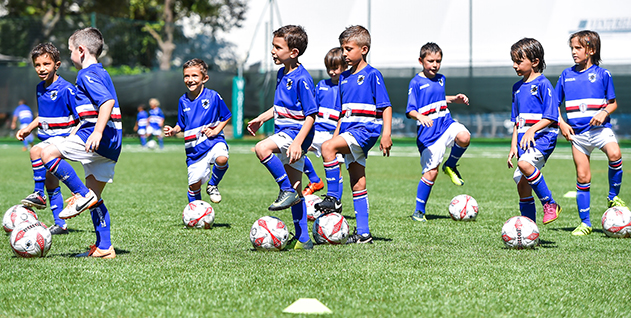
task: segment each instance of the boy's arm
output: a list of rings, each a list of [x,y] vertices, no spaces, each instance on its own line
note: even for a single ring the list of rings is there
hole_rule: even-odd
[[[607,116],[608,116],[612,113],[617,109],[617,103],[616,99],[612,99],[608,101],[608,105],[603,109],[595,115],[591,119],[589,124],[592,126],[600,126],[605,121]]]
[[[508,157],[507,163],[509,168],[513,168],[512,159],[518,155],[517,147],[518,127],[517,123],[515,123],[513,128],[513,132],[511,142],[511,147],[509,152]]]
[[[566,139],[568,141],[572,141],[572,135],[574,135],[575,134],[572,127],[567,123],[564,120],[561,115],[561,109],[559,106],[559,116],[558,120],[559,128],[560,129],[562,134]]]
[[[465,94],[461,94],[461,93],[454,96],[446,96],[446,102],[449,103],[456,103],[469,105],[469,99]]]
[[[304,123],[299,132],[289,147],[287,151],[287,155],[290,160],[290,164],[294,163],[299,160],[302,156],[302,145],[306,137],[313,126],[313,124],[315,121],[315,114],[311,114],[306,117]]]
[[[545,118],[543,118],[536,123],[527,130],[524,134],[521,140],[519,145],[521,149],[526,150],[532,146],[536,146],[536,144],[534,136],[536,132],[548,126],[555,121]]]
[[[433,125],[433,121],[430,117],[423,115],[417,111],[416,110],[412,110],[407,113],[408,118],[413,118],[417,120],[421,123],[422,126],[427,127],[432,127]]]
[[[16,134],[16,138],[21,141],[23,141],[39,124],[39,117],[36,117],[28,126],[24,128],[19,130]]]
[[[262,125],[262,124],[268,120],[272,119],[274,115],[274,108],[272,107],[266,111],[255,118],[249,122],[248,121],[247,129],[250,134],[254,136],[256,132]]]
[[[230,119],[227,119],[227,120],[220,122],[216,127],[211,129],[210,127],[205,128],[200,132],[206,135],[209,138],[213,137],[221,133],[224,128],[227,124]]]
[[[16,128],[16,125],[18,117],[14,115],[12,119],[12,120],[11,124],[10,129],[13,130]]]
[[[168,137],[173,136],[182,131],[180,126],[176,124],[175,128],[168,125],[165,125],[163,129],[164,134]]]
[[[392,107],[386,107],[383,111],[382,116],[383,122],[382,131],[382,135],[379,149],[383,152],[383,156],[390,156],[390,150],[392,146],[391,132],[392,118]]]
[[[115,99],[110,99],[105,102],[99,107],[98,112],[98,116],[97,121],[94,127],[94,131],[92,133],[88,138],[86,142],[86,152],[94,151],[98,150],[99,145],[102,138],[103,132],[111,116],[112,110],[115,104]]]

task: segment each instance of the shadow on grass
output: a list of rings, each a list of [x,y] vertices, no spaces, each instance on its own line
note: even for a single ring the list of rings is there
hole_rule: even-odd
[[[214,228],[215,227],[225,228],[229,229],[231,228],[231,224],[227,223],[214,223],[212,227]]]
[[[540,239],[538,248],[539,247],[544,248],[558,248],[558,246],[556,242],[555,241],[551,241],[543,240]]]
[[[557,228],[552,230],[560,231],[571,232],[576,228],[570,227],[566,227],[562,228]],[[597,233],[604,234],[603,230],[601,229],[593,229],[592,233]]]
[[[78,256],[87,252],[87,250],[82,250],[84,251],[68,253],[52,254],[54,255],[49,254],[48,256],[58,257],[75,258],[84,258],[82,257]],[[116,248],[115,249],[116,256],[125,255],[125,254],[129,254],[131,253],[127,250]]]
[[[427,214],[425,215],[427,220],[440,219],[450,219],[451,217],[443,215],[433,215]]]

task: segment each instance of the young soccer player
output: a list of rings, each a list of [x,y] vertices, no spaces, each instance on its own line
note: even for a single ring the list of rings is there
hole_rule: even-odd
[[[149,139],[155,137],[158,141],[160,149],[163,149],[164,146],[163,141],[163,126],[165,117],[161,109],[159,100],[155,98],[151,98],[149,101],[150,108],[149,113],[149,124],[147,128],[147,134]]]
[[[137,118],[134,128],[134,132],[135,130],[139,136],[142,148],[143,147],[145,147],[147,142],[146,135],[147,132],[148,116],[147,112],[145,110],[145,105],[143,104],[138,106],[137,111],[138,111]]]
[[[75,134],[68,137],[61,143],[47,147],[41,153],[42,160],[46,168],[69,188],[74,195],[68,199],[68,204],[60,213],[60,218],[65,219],[74,217],[89,208],[96,235],[96,243],[90,247],[89,251],[78,255],[84,257],[114,258],[116,254],[111,242],[110,231],[110,215],[101,197],[105,185],[113,180],[115,166],[121,152],[122,127],[120,110],[115,89],[108,73],[97,60],[103,50],[103,37],[98,29],[92,27],[75,31],[68,41],[68,46],[71,53],[71,59],[78,70],[76,82],[77,87],[75,99],[76,109],[81,121],[81,125]],[[65,159],[82,162],[85,173],[85,186],[72,167]]]
[[[315,153],[317,157],[321,156],[322,143],[332,138],[334,132],[337,126],[341,109],[341,105],[338,101],[339,97],[338,82],[340,74],[346,70],[347,66],[343,56],[341,48],[332,48],[326,55],[324,59],[325,66],[330,79],[324,79],[319,82],[316,87],[316,100],[318,104],[318,113],[314,123],[315,131],[312,145],[308,150]],[[310,195],[324,188],[324,184],[317,174],[310,159],[305,155],[305,163],[304,172],[310,181],[303,191],[304,196]],[[343,163],[343,159],[340,155],[337,160]],[[340,176],[340,183],[343,181]]]
[[[253,136],[265,121],[275,118],[275,134],[259,142],[255,147],[255,152],[260,161],[270,172],[278,184],[280,191],[278,197],[269,208],[271,212],[291,208],[296,235],[288,244],[288,249],[313,249],[313,244],[309,236],[307,225],[306,205],[299,192],[304,164],[304,155],[312,143],[314,133],[313,126],[317,112],[317,105],[315,99],[315,88],[311,76],[298,60],[299,56],[303,54],[307,47],[308,39],[307,34],[301,26],[286,25],[273,32],[273,47],[271,53],[276,65],[284,65],[277,73],[277,83],[274,101],[274,106],[248,123],[247,129]]]
[[[228,147],[224,136],[223,129],[231,117],[231,113],[220,95],[216,91],[203,87],[209,78],[207,72],[208,66],[202,59],[192,59],[183,64],[183,80],[189,91],[180,98],[178,104],[178,120],[175,127],[165,125],[164,130],[165,136],[172,136],[184,130],[185,151],[187,156],[188,176],[188,201],[201,200],[201,184],[208,181],[206,189],[211,201],[215,203],[220,203],[222,198],[217,186],[228,169]]]
[[[443,165],[443,171],[448,175],[454,184],[460,186],[465,183],[455,165],[469,146],[470,134],[465,126],[453,120],[447,107],[447,103],[459,103],[468,105],[469,101],[467,96],[463,94],[452,96],[445,96],[445,76],[438,73],[442,62],[442,50],[437,44],[429,42],[421,47],[419,62],[423,67],[423,71],[415,76],[410,82],[408,93],[408,102],[406,114],[409,118],[417,119],[417,146],[421,156],[422,177],[417,187],[416,206],[415,211],[411,217],[415,221],[426,222],[425,211],[426,203],[438,174],[438,169],[445,153],[446,147],[452,147],[450,156]]]
[[[50,200],[50,206],[55,224],[49,228],[52,235],[68,233],[66,222],[58,216],[63,208],[64,203],[58,179],[45,169],[41,159],[41,151],[50,145],[60,143],[69,135],[79,122],[75,109],[75,87],[56,73],[61,64],[59,50],[51,43],[42,43],[34,47],[31,52],[31,56],[35,70],[42,81],[38,84],[36,89],[39,115],[27,126],[17,131],[16,138],[24,141],[37,126],[38,130],[38,138],[42,141],[31,148],[30,155],[33,170],[34,192],[22,200],[22,204],[40,209],[46,208],[48,197]]]
[[[543,223],[547,224],[557,219],[562,209],[554,200],[551,192],[548,188],[540,170],[554,150],[558,133],[557,121],[559,116],[557,102],[553,87],[542,73],[545,68],[544,51],[542,46],[537,40],[525,37],[511,46],[511,56],[516,73],[524,78],[513,85],[511,121],[515,123],[510,149],[507,162],[509,168],[513,168],[512,158],[517,157],[518,161],[514,176],[520,198],[519,207],[522,215],[527,217],[536,222],[536,207],[532,193],[533,189],[542,204],[544,212]]]
[[[339,35],[339,42],[343,51],[343,55],[347,63],[351,68],[340,75],[339,82],[340,100],[342,112],[340,121],[333,137],[322,145],[322,154],[327,182],[327,194],[321,203],[316,204],[315,208],[323,213],[341,212],[342,204],[340,200],[342,193],[342,186],[339,181],[340,177],[340,168],[335,154],[342,153],[349,173],[356,216],[357,228],[355,232],[349,236],[347,243],[372,243],[373,239],[369,227],[369,208],[365,172],[366,158],[368,153],[382,134],[380,146],[384,156],[388,156],[392,145],[391,134],[392,110],[388,94],[381,73],[365,61],[371,45],[371,38],[369,32],[364,27],[356,25],[347,28]]]
[[[607,199],[609,207],[626,205],[619,196],[623,173],[621,151],[611,125],[609,115],[617,109],[617,105],[612,77],[608,70],[600,67],[600,39],[598,33],[587,30],[574,33],[570,36],[569,43],[575,65],[563,71],[556,85],[556,89],[559,105],[565,100],[565,108],[568,119],[567,123],[559,117],[559,126],[564,137],[572,143],[572,150],[577,176],[577,193],[576,200],[581,223],[571,234],[577,236],[589,235],[593,231],[590,219],[590,185],[591,181],[590,158],[592,152],[596,147],[605,153],[609,162],[609,191]]]
[[[25,99],[21,99],[18,106],[16,108],[13,113],[12,121],[10,126],[11,130],[18,128],[18,122],[19,124],[19,129],[22,129],[28,126],[33,120],[33,114],[30,108],[26,103]],[[22,150],[25,151],[31,148],[34,138],[33,136],[29,134],[20,140],[23,142],[23,146]]]

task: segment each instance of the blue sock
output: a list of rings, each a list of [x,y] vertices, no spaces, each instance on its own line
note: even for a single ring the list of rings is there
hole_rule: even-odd
[[[160,150],[161,149],[163,149],[164,145],[163,139],[162,137],[158,137],[158,142]]]
[[[45,167],[55,176],[60,180],[69,188],[71,192],[75,194],[77,193],[83,196],[85,196],[90,190],[86,187],[68,162],[60,158],[56,158],[46,163],[45,162]]]
[[[415,211],[418,211],[425,215],[426,210],[425,207],[431,191],[434,182],[430,181],[425,178],[421,178],[418,185],[417,189],[416,204]]]
[[[338,181],[339,186],[338,187],[337,196],[339,196],[339,200],[343,199],[342,198],[343,192],[343,179],[341,175],[340,174],[339,183]]]
[[[334,159],[333,161],[328,162],[324,162],[325,175],[327,183],[327,195],[332,196],[339,200],[341,199],[340,183],[339,178],[340,180],[340,169],[338,160]]]
[[[369,224],[369,205],[368,201],[367,190],[353,191],[353,202],[355,211],[357,228],[357,232],[361,235],[370,233]]]
[[[213,167],[211,175],[211,178],[207,184],[216,186],[219,184],[226,172],[229,167],[229,166],[226,162],[226,165],[222,166],[215,164]]]
[[[58,187],[52,190],[46,190],[49,198],[50,208],[52,212],[55,224],[65,229],[66,223],[64,219],[59,218],[59,213],[63,210],[64,204],[63,198],[60,187]]]
[[[555,203],[552,197],[551,191],[549,190],[542,174],[539,169],[535,168],[535,171],[531,175],[526,177],[527,180],[531,187],[534,191],[538,197],[542,204],[547,203]]]
[[[41,159],[34,159],[36,160],[31,160],[32,164],[33,175],[34,185],[34,192],[36,192],[43,196],[47,170],[43,163]]]
[[[308,177],[310,182],[313,183],[317,183],[321,181],[321,180],[318,176],[310,159],[306,156],[305,157],[304,167],[303,171],[307,176]]]
[[[201,189],[199,189],[195,191],[188,189],[187,195],[188,197],[189,203],[194,201],[196,200],[200,200],[202,199],[201,194]]]
[[[622,180],[623,170],[622,159],[615,161],[610,161],[609,164],[608,174],[609,178],[609,191],[608,198],[611,200],[620,193],[620,189]]]
[[[310,239],[309,234],[307,222],[306,205],[303,197],[300,203],[295,205],[291,207],[291,211],[294,225],[295,229],[295,235],[301,243],[305,243]]]
[[[147,140],[148,139],[144,136],[140,136],[140,140],[141,146],[144,146],[142,147],[146,146]]]
[[[279,186],[280,190],[286,191],[290,191],[294,192],[295,191],[292,187],[285,170],[283,165],[280,159],[273,154],[271,154],[266,158],[261,161],[261,162],[268,170],[272,175]]]
[[[591,227],[590,214],[590,183],[586,183],[582,184],[577,182],[576,186],[577,192],[576,200],[577,204],[578,212],[580,218],[582,222]]]
[[[534,197],[530,196],[531,197],[521,198],[520,197],[519,208],[522,216],[528,217],[529,218],[534,222],[536,223],[536,208],[535,204]]]
[[[467,147],[463,147],[459,146],[455,141],[453,146],[452,146],[450,155],[446,161],[445,160],[444,166],[453,167],[455,167],[458,161],[467,149]]]
[[[95,245],[100,249],[109,249],[111,245],[110,228],[110,218],[109,213],[106,207],[103,202],[103,200],[99,200],[95,206],[90,209],[93,225],[95,229],[96,237],[96,241]]]

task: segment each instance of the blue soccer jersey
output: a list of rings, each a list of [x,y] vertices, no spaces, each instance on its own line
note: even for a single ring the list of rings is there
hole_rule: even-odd
[[[45,81],[40,82],[37,86],[38,118],[39,122],[38,127],[38,138],[42,140],[57,136],[67,137],[72,130],[79,122],[78,116],[75,109],[75,86],[60,77],[50,85],[45,88]]]
[[[336,129],[340,114],[341,108],[339,101],[339,86],[332,83],[331,79],[326,79],[319,82],[316,88],[316,98],[318,106],[318,112],[315,123],[315,131],[325,131],[332,132]]]
[[[114,86],[109,75],[100,63],[95,63],[78,72],[76,82],[76,111],[81,121],[81,126],[76,134],[85,142],[93,132],[99,113],[101,105],[109,100],[113,100],[114,104],[107,124],[103,131],[102,138],[99,147],[96,152],[106,158],[117,161],[121,151],[122,129],[121,113]]]
[[[312,78],[306,69],[301,64],[297,68],[288,74],[284,74],[284,67],[279,70],[277,74],[277,84],[275,93],[274,104],[275,133],[284,132],[293,139],[296,137],[303,125],[307,116],[318,113],[318,109],[315,98],[315,87]],[[305,139],[302,145],[302,149],[306,152],[311,144],[313,139],[313,128]]]
[[[33,115],[31,110],[30,107],[24,104],[20,104],[13,112],[13,116],[18,118],[18,122],[19,122],[21,127],[24,126],[24,127],[32,122],[33,118]]]
[[[535,148],[541,152],[547,160],[555,147],[558,134],[558,104],[555,93],[553,93],[554,89],[548,79],[544,76],[540,75],[532,81],[525,83],[521,80],[513,85],[511,121],[517,124],[518,134],[518,145],[527,130],[542,119],[549,119],[554,123],[536,132],[534,137],[536,143]],[[518,155],[521,156],[525,151],[518,146]]]
[[[575,67],[571,67],[564,70],[560,76],[556,86],[556,95],[560,106],[565,98],[565,107],[567,115],[568,123],[577,135],[592,128],[589,124],[594,115],[606,108],[609,100],[615,99],[615,91],[612,77],[609,71],[596,65],[594,65],[582,72],[575,71]],[[611,128],[610,119],[608,115],[600,127]]]
[[[148,115],[146,111],[142,110],[143,111],[138,112],[136,120],[138,125],[138,130],[145,129],[147,129],[146,128],[148,124]]]
[[[420,152],[435,143],[437,139],[441,137],[451,124],[455,122],[451,116],[447,106],[445,90],[445,78],[442,74],[438,74],[431,79],[418,74],[410,81],[408,93],[408,102],[406,112],[415,111],[433,120],[433,125],[430,127],[424,127],[421,123],[417,121],[417,146]]]
[[[165,118],[165,117],[160,107],[155,107],[157,108],[151,108],[149,111],[149,125],[153,130],[157,130],[158,132],[161,128],[161,124],[162,124]]]
[[[223,131],[218,135],[209,138],[201,131],[206,128],[216,128],[220,123],[230,119],[232,114],[221,97],[216,91],[205,88],[195,100],[190,100],[185,93],[179,100],[178,107],[178,120],[177,125],[181,128],[184,133],[185,148],[187,165],[189,166],[199,160],[218,143],[226,143]]]
[[[380,136],[383,122],[382,114],[384,109],[391,106],[388,94],[383,79],[382,74],[376,69],[369,65],[355,74],[351,74],[350,70],[343,72],[340,76],[339,82],[341,109],[342,109],[341,116],[340,133],[349,132],[356,140],[367,157],[368,152],[374,145]]]

